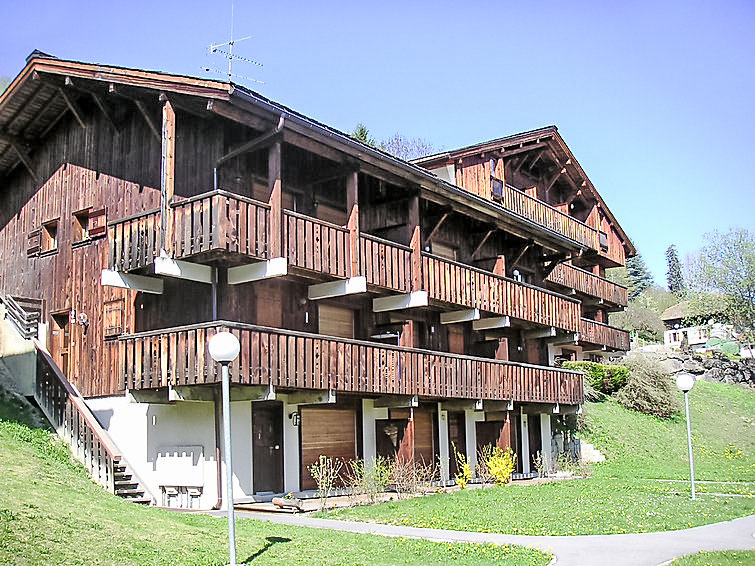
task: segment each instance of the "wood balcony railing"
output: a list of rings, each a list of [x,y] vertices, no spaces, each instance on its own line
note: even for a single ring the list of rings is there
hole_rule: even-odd
[[[425,253],[422,256],[424,289],[428,291],[429,298],[469,308],[474,308],[547,326],[551,326],[576,333],[580,327],[581,306],[579,302],[547,290],[521,283],[493,273]]]
[[[600,249],[599,234],[598,230],[566,214],[538,199],[508,185],[504,185],[501,189],[500,202],[502,207],[520,216],[552,231],[567,237],[583,245],[588,248],[596,251]]]
[[[582,318],[580,321],[579,339],[580,343],[593,344],[616,350],[625,351],[629,350],[630,346],[630,337],[628,332],[590,319]]]
[[[412,248],[367,234],[361,233],[360,238],[360,272],[368,279],[366,283],[405,293],[411,291],[411,268]]]
[[[344,278],[349,276],[350,253],[349,238],[349,232],[347,228],[318,219],[286,210],[284,214],[284,244],[290,266]]]
[[[628,292],[627,288],[585,270],[569,264],[559,263],[546,279],[548,282],[571,289],[589,296],[602,299],[607,302],[625,307],[628,303]]]
[[[175,259],[184,258],[205,252],[216,251],[226,251],[254,258],[264,259],[268,258],[268,238],[269,206],[265,203],[221,190],[215,190],[198,196],[172,203],[171,208],[171,228],[167,251]]]
[[[159,254],[161,237],[160,209],[148,211],[109,223],[108,228],[109,256],[108,264],[110,268],[125,272],[150,265]]]
[[[579,404],[583,402],[582,375],[567,370],[393,346],[223,321],[219,321],[137,334],[122,337],[123,364],[121,373],[126,389],[150,389],[159,387],[216,383],[220,379],[217,366],[207,353],[207,342],[217,331],[228,330],[238,336],[241,346],[240,356],[229,366],[232,383],[255,385],[270,385],[286,389],[327,389],[356,393],[417,395],[436,398],[459,398]]]

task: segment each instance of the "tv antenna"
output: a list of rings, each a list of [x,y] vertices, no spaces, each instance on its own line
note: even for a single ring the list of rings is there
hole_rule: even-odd
[[[217,44],[211,43],[208,49],[208,54],[216,54],[228,60],[228,72],[209,67],[203,67],[204,72],[211,72],[227,76],[230,83],[234,77],[240,78],[260,84],[264,84],[264,82],[251,77],[233,72],[233,62],[238,61],[254,65],[258,67],[263,67],[263,64],[255,60],[233,53],[234,45],[239,42],[251,39],[254,36],[248,36],[237,39],[233,39],[234,25],[234,5],[231,1],[231,18],[230,37],[229,41]]]

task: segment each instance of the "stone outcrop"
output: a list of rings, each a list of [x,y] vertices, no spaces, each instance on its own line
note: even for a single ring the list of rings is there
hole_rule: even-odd
[[[738,384],[755,388],[755,360],[748,358],[736,361],[714,353],[713,357],[702,356],[697,354],[688,354],[672,352],[658,353],[654,355],[659,356],[662,367],[672,375],[682,371],[690,373],[698,379],[709,381]]]

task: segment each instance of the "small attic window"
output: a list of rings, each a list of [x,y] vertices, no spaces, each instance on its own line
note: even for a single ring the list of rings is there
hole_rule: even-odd
[[[58,246],[58,220],[54,220],[43,224],[41,252],[43,253],[57,250]]]
[[[89,228],[90,210],[88,209],[74,213],[74,242],[78,242],[85,241],[90,239]]]

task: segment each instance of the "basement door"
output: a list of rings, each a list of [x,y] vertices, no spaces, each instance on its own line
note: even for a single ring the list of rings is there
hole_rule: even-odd
[[[256,402],[252,404],[253,454],[253,489],[255,493],[267,492],[282,493],[284,488],[283,475],[283,405],[279,402],[272,401],[268,402]]]

